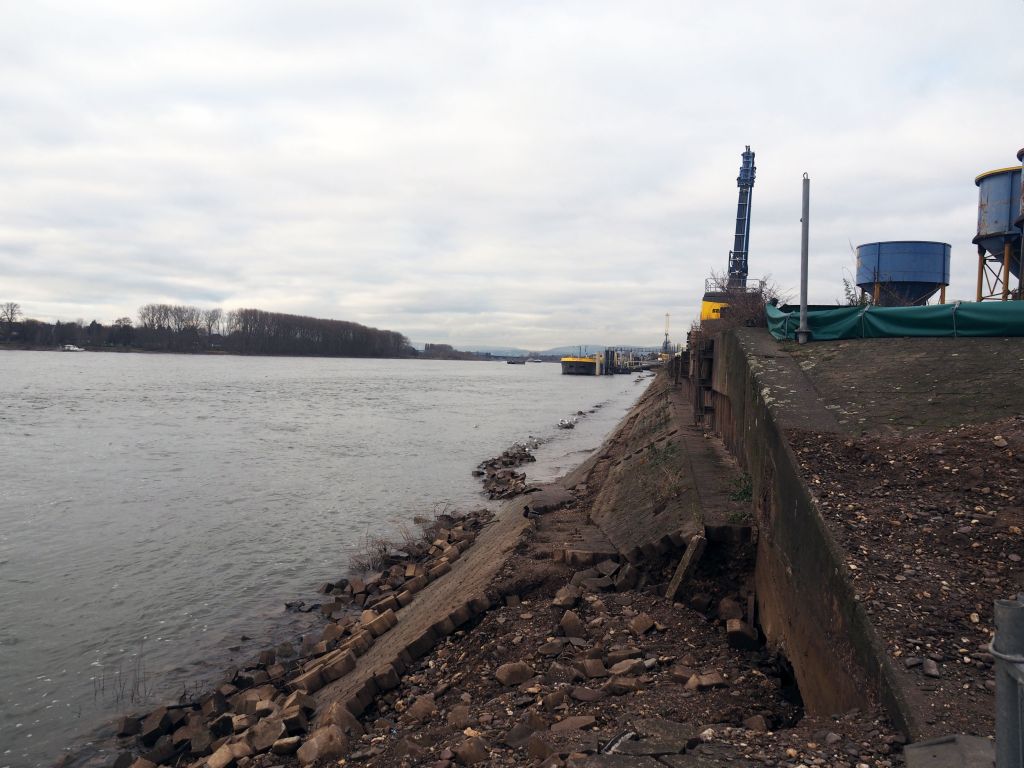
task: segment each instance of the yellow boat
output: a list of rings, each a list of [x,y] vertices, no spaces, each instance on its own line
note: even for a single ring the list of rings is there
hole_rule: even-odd
[[[600,366],[601,355],[597,354],[591,356],[567,356],[561,358],[562,374],[573,375],[600,375],[601,371],[601,364]]]

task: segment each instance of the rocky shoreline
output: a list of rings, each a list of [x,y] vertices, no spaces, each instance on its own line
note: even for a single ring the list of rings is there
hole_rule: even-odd
[[[633,430],[631,439],[612,439],[562,487],[547,487],[525,495],[513,494],[497,515],[486,512],[440,517],[414,542],[379,547],[371,576],[342,578],[322,585],[324,628],[295,647],[272,647],[227,674],[215,688],[195,701],[128,716],[120,723],[117,751],[90,759],[87,768],[156,768],[161,765],[218,768],[339,765],[452,767],[458,765],[638,768],[733,765],[883,767],[902,765],[902,739],[877,710],[853,711],[817,719],[806,718],[788,660],[765,648],[758,628],[753,587],[754,544],[747,524],[707,526],[704,534],[626,559],[589,516],[608,481],[606,468],[628,459],[633,473],[663,477],[670,461],[692,461],[664,448],[637,450],[629,440],[649,441],[651,428],[675,441],[685,426],[665,421],[664,403],[653,396],[640,402],[618,431]],[[496,476],[529,460],[530,450],[514,450],[481,465],[482,477]]]

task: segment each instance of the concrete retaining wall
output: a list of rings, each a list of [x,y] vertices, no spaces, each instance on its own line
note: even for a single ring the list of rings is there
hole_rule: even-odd
[[[784,434],[788,426],[806,426],[809,419],[823,429],[830,428],[828,415],[812,413],[823,406],[805,392],[797,395],[801,370],[757,329],[740,329],[719,335],[715,340],[714,389],[715,429],[751,477],[759,533],[756,584],[761,623],[770,644],[781,649],[793,665],[808,713],[826,715],[880,702],[896,727],[912,738],[917,730],[911,710],[897,682],[895,673],[864,609],[856,600],[843,554],[831,535],[799,473],[798,463]]]

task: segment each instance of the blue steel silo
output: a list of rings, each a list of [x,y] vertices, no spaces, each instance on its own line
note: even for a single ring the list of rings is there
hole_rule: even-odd
[[[1022,276],[1020,247],[1021,239],[1021,166],[988,171],[976,177],[975,182],[979,189],[978,220],[977,234],[972,240],[978,247],[979,258],[977,292],[977,300],[992,299],[1008,300],[1010,293],[1010,276],[1018,277],[1018,286]]]
[[[938,290],[943,292],[940,300],[944,301],[944,289],[949,284],[951,247],[948,243],[928,241],[886,241],[859,245],[856,250],[857,269],[856,274],[856,285],[871,296],[876,306],[913,306],[924,305]]]
[[[1019,201],[1018,206],[1018,214],[1013,223],[1020,229],[1024,224],[1024,185],[1018,184],[1019,193],[1018,196]],[[1017,156],[1018,160],[1024,162],[1024,147],[1018,151]]]

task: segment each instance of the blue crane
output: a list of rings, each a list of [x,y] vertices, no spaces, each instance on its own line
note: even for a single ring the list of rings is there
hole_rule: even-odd
[[[733,250],[729,253],[728,288],[745,289],[747,284],[751,202],[756,170],[754,163],[755,154],[748,144],[742,154],[742,162],[737,182],[739,189],[739,194]]]

